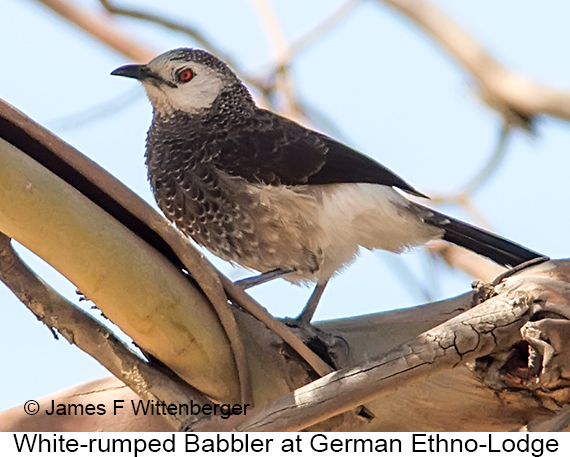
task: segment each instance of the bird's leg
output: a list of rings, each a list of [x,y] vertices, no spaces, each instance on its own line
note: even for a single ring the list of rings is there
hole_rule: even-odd
[[[309,325],[313,317],[322,295],[325,289],[328,282],[328,278],[326,281],[318,283],[317,284],[307,303],[299,315],[295,320],[300,326]]]
[[[284,270],[279,268],[266,272],[262,273],[258,275],[242,279],[234,282],[238,285],[245,289],[260,285],[265,283],[269,281],[283,276],[290,273],[294,272],[294,270]]]

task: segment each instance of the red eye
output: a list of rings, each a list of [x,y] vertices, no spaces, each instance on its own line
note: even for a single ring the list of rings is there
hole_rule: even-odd
[[[185,83],[190,81],[194,76],[194,74],[191,69],[183,69],[177,74],[177,78],[179,82]]]

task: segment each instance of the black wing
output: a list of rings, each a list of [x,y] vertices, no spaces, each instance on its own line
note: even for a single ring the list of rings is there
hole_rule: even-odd
[[[258,110],[255,116],[241,118],[238,124],[222,132],[217,132],[215,165],[229,174],[245,178],[252,182],[276,185],[282,184],[291,185],[307,184],[310,177],[319,171],[326,163],[327,147],[315,133],[289,120],[265,110]]]
[[[417,196],[426,197],[387,168],[370,158],[326,136],[308,129],[290,120],[265,110],[258,109],[255,116],[243,119],[239,128],[228,129],[228,133],[217,145],[220,153],[215,164],[230,174],[243,177],[251,181],[275,185],[281,184],[292,185],[347,183],[372,183],[395,187]]]
[[[327,152],[325,165],[315,174],[309,177],[308,184],[350,183],[372,183],[395,187],[414,195],[421,197],[428,198],[428,197],[416,190],[401,178],[386,167],[369,157],[340,143],[335,140],[320,134],[318,134],[327,148]]]

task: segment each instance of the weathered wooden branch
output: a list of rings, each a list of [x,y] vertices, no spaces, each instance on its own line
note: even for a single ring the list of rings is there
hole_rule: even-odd
[[[150,365],[131,350],[108,329],[92,317],[59,294],[35,275],[19,257],[13,249],[7,236],[0,233],[0,280],[33,312],[36,317],[51,329],[62,335],[65,339],[96,359],[113,374],[143,399],[176,404],[195,402],[200,405],[211,404],[205,396],[178,378]],[[164,416],[176,430],[200,418],[175,414]]]
[[[231,423],[212,420],[195,423],[193,430],[206,431],[218,430],[233,431],[298,431],[317,424],[338,414],[390,395],[413,383],[417,383],[444,371],[467,366],[491,388],[498,392],[514,387],[526,389],[555,411],[570,401],[570,381],[564,376],[570,366],[567,343],[570,332],[570,261],[558,261],[531,268],[504,280],[494,287],[485,286],[479,293],[482,303],[403,344],[388,351],[385,355],[337,372],[315,381],[255,411],[254,418],[238,418]],[[547,423],[558,430],[567,420],[566,412],[556,419],[540,422],[545,428]],[[381,417],[375,417],[376,422],[382,422]],[[459,419],[457,414],[451,420]]]

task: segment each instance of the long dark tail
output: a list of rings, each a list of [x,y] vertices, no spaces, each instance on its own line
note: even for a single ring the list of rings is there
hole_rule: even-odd
[[[433,216],[426,220],[429,224],[445,229],[443,239],[447,241],[470,250],[476,253],[486,257],[501,265],[512,267],[537,258],[547,258],[547,257],[520,245],[484,230],[463,222],[433,211]]]

